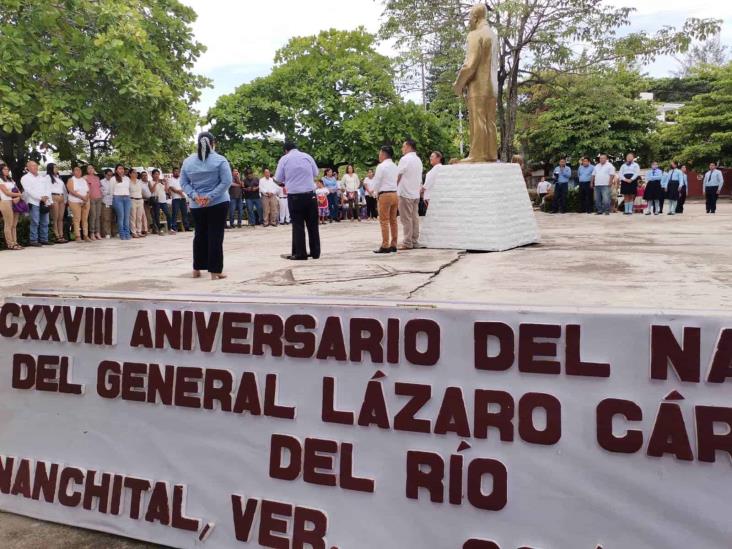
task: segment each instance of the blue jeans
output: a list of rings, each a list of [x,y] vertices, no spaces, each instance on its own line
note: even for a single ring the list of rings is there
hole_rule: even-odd
[[[338,206],[338,198],[337,193],[331,192],[328,196],[328,202],[331,220],[338,220],[338,214],[339,210]]]
[[[249,225],[261,225],[263,221],[263,209],[261,199],[257,198],[258,199],[246,199],[246,203],[248,215]],[[256,208],[256,221],[255,216],[254,212]]]
[[[40,214],[40,207],[35,205],[29,205],[30,209],[30,216],[31,220],[30,227],[30,242],[39,242],[39,227],[40,229],[40,242],[48,242],[49,214],[51,213]]]
[[[610,186],[595,186],[594,190],[595,204],[597,213],[610,213]]]
[[[186,231],[190,229],[190,225],[188,217],[188,209],[187,202],[185,198],[177,198],[173,199],[172,206],[172,211],[171,218],[172,216],[173,225],[172,230],[177,231],[177,216],[179,210],[181,213],[181,217],[183,225]]]
[[[119,235],[120,239],[126,240],[131,238],[130,225],[131,204],[131,200],[129,196],[113,196],[113,206],[116,215]]]
[[[243,214],[244,206],[242,198],[230,198],[229,215],[229,225],[233,227],[234,223],[235,213],[238,213],[238,225],[241,227],[243,219]]]

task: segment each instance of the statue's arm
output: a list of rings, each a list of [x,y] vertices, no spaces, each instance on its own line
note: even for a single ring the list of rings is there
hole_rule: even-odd
[[[475,75],[479,66],[480,60],[480,52],[479,35],[471,33],[468,37],[467,50],[466,58],[463,65],[458,73],[457,79],[454,85],[454,89],[457,95],[462,95],[465,88]]]

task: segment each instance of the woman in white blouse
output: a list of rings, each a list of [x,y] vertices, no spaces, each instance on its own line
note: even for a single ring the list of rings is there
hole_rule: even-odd
[[[21,199],[21,192],[14,192],[18,189],[10,174],[10,168],[6,165],[0,165],[0,214],[2,215],[6,248],[10,250],[20,250],[24,249],[17,243],[17,233],[16,229],[19,217],[19,214],[13,210],[13,204]]]
[[[361,185],[358,175],[355,172],[354,165],[349,164],[346,169],[346,173],[343,178],[342,182],[347,199],[349,215],[351,216],[351,221],[360,220],[360,217],[358,212],[359,206],[359,189]]]
[[[112,179],[113,189],[113,206],[117,220],[119,238],[122,240],[132,240],[130,228],[131,202],[130,195],[130,180],[126,175],[126,170],[123,164],[118,164],[115,168],[115,172]]]
[[[51,212],[52,228],[56,238],[56,243],[64,243],[68,242],[64,237],[64,223],[66,210],[67,194],[66,188],[63,182],[59,176],[59,171],[57,165],[53,163],[49,163],[46,169],[52,196]]]
[[[88,220],[91,203],[89,193],[89,187],[86,179],[82,177],[82,172],[80,167],[75,167],[73,171],[73,175],[67,182],[67,188],[69,196],[69,206],[72,212],[75,241],[78,243],[83,241],[88,242],[92,241],[89,235],[89,227]],[[81,232],[83,229],[83,238]]]
[[[157,168],[152,171],[152,181],[148,184],[154,201],[152,214],[154,222],[158,228],[157,231],[158,235],[163,236],[162,230],[159,226],[160,212],[162,210],[166,219],[168,235],[174,229],[171,215],[171,211],[168,202],[167,189],[167,185],[165,181],[160,179],[160,172]]]
[[[142,187],[142,183],[138,178],[137,169],[131,168],[128,175],[130,182],[129,187],[130,191],[131,207],[130,221],[131,229],[131,234],[133,238],[141,238],[143,235],[143,221],[145,214]]]

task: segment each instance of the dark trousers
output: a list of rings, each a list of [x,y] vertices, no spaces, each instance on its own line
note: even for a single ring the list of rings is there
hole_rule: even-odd
[[[717,187],[705,187],[706,209],[707,213],[716,213],[716,208],[718,196]]]
[[[303,258],[308,256],[306,245],[305,233],[306,227],[307,229],[310,250],[310,255],[314,258],[319,258],[321,254],[318,221],[318,213],[317,200],[314,192],[304,193],[288,194],[288,203],[292,225],[292,255],[296,257]]]
[[[593,211],[594,193],[590,186],[590,182],[579,182],[579,191],[580,207],[580,211],[584,213],[592,213]]]
[[[169,207],[167,202],[157,202],[157,201],[153,203],[153,214],[154,224],[160,233],[159,221],[160,211],[162,210],[166,218],[167,226],[167,231],[175,230]]]
[[[666,195],[666,190],[662,188],[659,201],[659,213],[663,213],[664,204]]]
[[[684,212],[684,207],[687,196],[687,191],[686,187],[682,187],[680,190],[680,194],[678,202],[677,201],[676,213],[680,213],[680,214]]]
[[[567,205],[568,183],[556,183],[554,193],[553,212],[560,212],[564,213],[567,209]]]
[[[338,193],[331,192],[328,196],[328,203],[330,215],[331,220],[339,220],[339,209],[340,211],[338,200]]]
[[[182,198],[174,198],[172,204],[172,214],[173,230],[177,230],[177,218],[179,210],[181,214],[181,219],[185,230],[187,231],[190,229],[190,225],[188,217],[188,207],[186,199]]]
[[[377,199],[372,196],[366,196],[367,218],[371,218],[376,219],[378,216],[378,210],[377,203],[378,205]]]
[[[224,232],[229,208],[229,202],[224,202],[211,207],[197,208],[192,209],[195,226],[195,232],[193,242],[193,269],[206,271],[216,274],[222,273],[224,264],[223,251]]]

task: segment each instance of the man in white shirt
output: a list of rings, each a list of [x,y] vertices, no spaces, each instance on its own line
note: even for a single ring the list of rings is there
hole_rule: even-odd
[[[279,223],[279,196],[281,192],[281,188],[272,177],[269,169],[264,169],[263,176],[259,182],[259,189],[262,201],[264,214],[263,227],[273,226],[276,227]]]
[[[374,174],[374,170],[369,169],[366,177],[363,181],[363,185],[366,193],[365,195],[367,211],[366,219],[377,219],[378,215],[377,206],[377,198],[374,194],[373,188]]]
[[[180,180],[180,169],[177,167],[172,170],[172,177],[168,177],[168,189],[172,198],[172,218],[174,226],[172,232],[177,232],[177,222],[178,212],[180,211],[183,225],[186,232],[190,231],[189,216],[187,202],[187,198],[182,188]]]
[[[376,170],[373,180],[373,192],[378,198],[378,207],[382,238],[382,243],[380,249],[373,251],[380,254],[393,253],[397,252],[398,229],[397,220],[397,215],[399,204],[397,193],[398,185],[398,169],[392,159],[394,149],[390,146],[382,146],[379,152],[379,159],[380,163]]]
[[[610,186],[616,172],[614,166],[609,162],[607,154],[601,154],[599,163],[595,165],[593,172],[592,180],[591,184],[594,189],[595,202],[597,215],[609,215],[610,209]]]
[[[418,247],[419,231],[419,220],[418,209],[422,183],[423,164],[416,153],[416,142],[407,138],[402,147],[403,156],[398,165],[398,207],[404,234],[401,250],[409,250]]]
[[[432,167],[425,177],[425,183],[422,190],[422,194],[425,205],[425,208],[429,208],[430,194],[434,187],[439,169],[442,168],[444,156],[440,151],[433,151],[430,157],[430,164]]]
[[[543,205],[544,199],[551,189],[551,185],[549,181],[547,181],[545,177],[542,176],[541,180],[537,186],[537,192],[539,199],[539,206]]]
[[[53,244],[48,241],[49,218],[52,192],[51,193],[50,179],[38,174],[38,164],[33,161],[29,161],[26,167],[28,172],[21,179],[21,184],[25,193],[26,201],[30,208],[30,246],[36,247]]]

